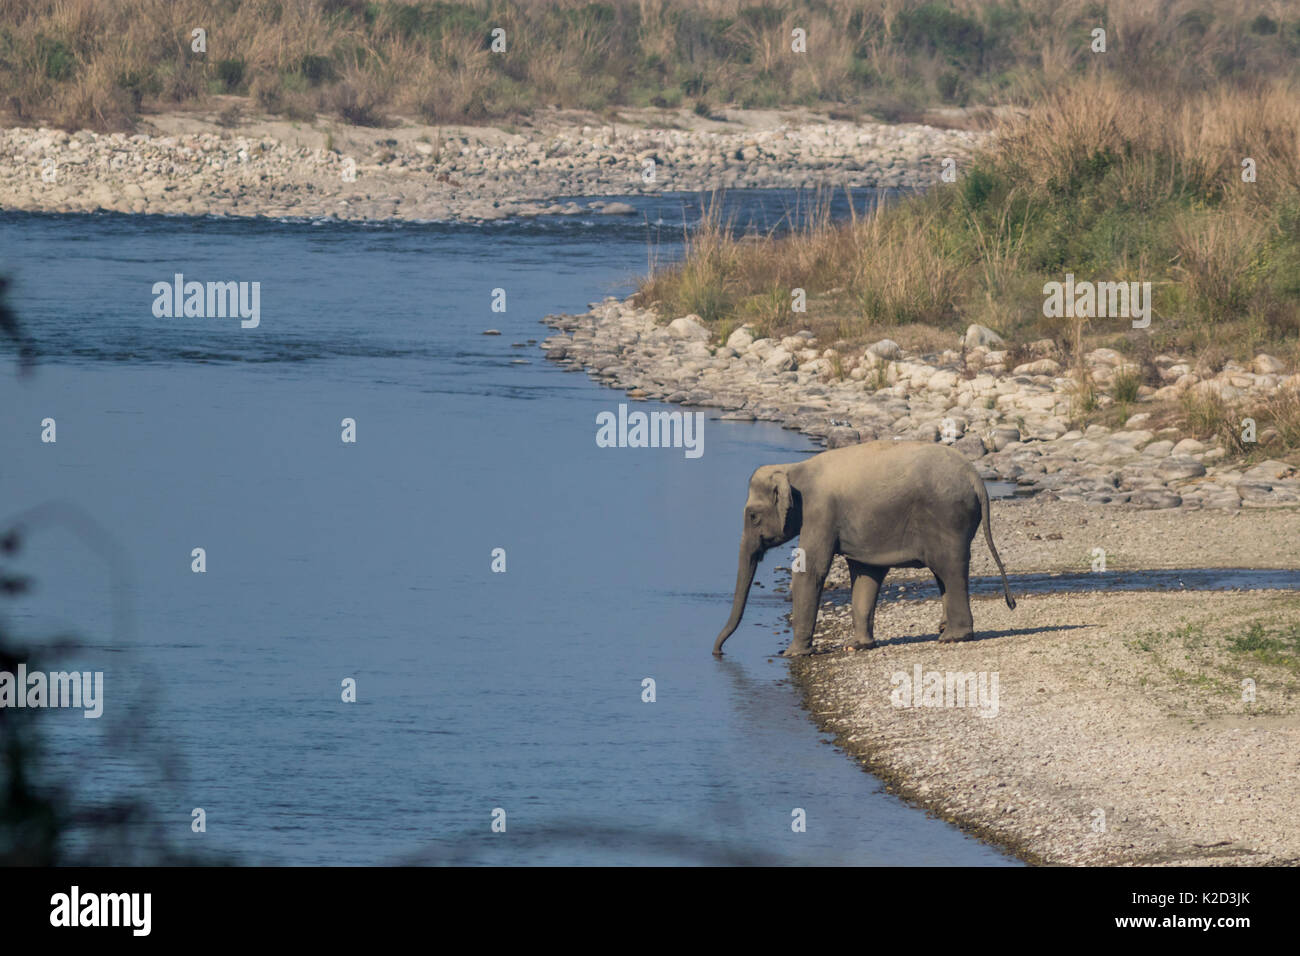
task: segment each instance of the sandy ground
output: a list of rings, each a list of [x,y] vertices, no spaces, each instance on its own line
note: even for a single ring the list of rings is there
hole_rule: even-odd
[[[876,617],[877,649],[853,653],[841,649],[852,625],[841,593],[821,610],[814,656],[792,663],[813,718],[846,751],[903,797],[1035,864],[1300,864],[1300,592],[1106,592],[1084,594],[1020,595],[1014,612],[997,597],[972,602],[978,638],[962,644],[939,644],[937,600],[882,602]],[[1108,550],[1108,568],[1300,567],[1300,512],[1147,512],[1033,500],[995,503],[992,527],[1009,572],[1088,570],[1094,546]],[[920,672],[984,673],[986,696],[976,701],[902,700],[900,675],[914,676]],[[973,574],[995,573],[982,539],[976,539]]]

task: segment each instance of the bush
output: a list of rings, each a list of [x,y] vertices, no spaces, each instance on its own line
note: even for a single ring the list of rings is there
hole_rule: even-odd
[[[1131,404],[1137,401],[1142,383],[1142,375],[1130,367],[1123,369],[1117,373],[1112,382],[1112,390],[1114,399],[1121,404]]]

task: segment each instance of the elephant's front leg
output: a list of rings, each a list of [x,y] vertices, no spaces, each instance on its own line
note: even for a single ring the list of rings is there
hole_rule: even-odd
[[[863,564],[855,561],[848,561],[852,583],[851,602],[854,633],[853,641],[846,646],[851,650],[861,650],[875,647],[874,632],[874,617],[880,588],[888,571],[887,567]]]
[[[804,656],[812,654],[812,640],[825,579],[829,570],[832,553],[815,554],[809,549],[805,549],[806,570],[793,573],[792,596],[792,642],[782,655],[787,657]]]

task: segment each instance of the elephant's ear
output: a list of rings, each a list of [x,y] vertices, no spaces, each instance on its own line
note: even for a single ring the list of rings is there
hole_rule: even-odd
[[[776,511],[781,528],[785,527],[792,502],[792,491],[787,474],[783,471],[778,471],[773,474],[774,498]]]

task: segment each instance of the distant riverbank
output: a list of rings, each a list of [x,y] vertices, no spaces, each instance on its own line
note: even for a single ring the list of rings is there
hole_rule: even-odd
[[[0,208],[16,210],[395,220],[487,220],[548,214],[633,214],[631,207],[617,202],[555,202],[572,197],[620,196],[734,188],[838,188],[848,186],[922,187],[939,180],[945,158],[960,161],[983,139],[983,133],[926,126],[839,122],[807,111],[724,111],[706,118],[685,110],[639,110],[622,112],[614,122],[576,111],[548,111],[506,128],[431,126],[408,123],[389,129],[264,119],[223,127],[220,114],[176,113],[153,117],[134,134],[13,128],[0,131]]]

